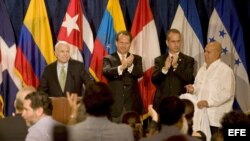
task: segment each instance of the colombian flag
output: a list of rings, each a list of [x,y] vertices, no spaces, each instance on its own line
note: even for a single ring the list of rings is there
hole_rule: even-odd
[[[21,29],[21,33],[17,49],[17,54],[15,62],[15,66],[19,75],[21,78],[24,85],[27,85],[37,87],[39,83],[39,79],[46,65],[56,60],[55,59],[53,48],[53,43],[47,14],[45,5],[43,0],[31,0]]]

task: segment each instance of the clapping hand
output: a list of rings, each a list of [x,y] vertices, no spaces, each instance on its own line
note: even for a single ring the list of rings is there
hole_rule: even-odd
[[[134,56],[135,55],[131,54],[130,55],[127,59],[127,67],[129,67],[133,64]]]

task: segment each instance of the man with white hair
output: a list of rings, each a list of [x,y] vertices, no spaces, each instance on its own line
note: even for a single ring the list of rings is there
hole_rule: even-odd
[[[81,97],[84,90],[83,86],[94,81],[94,80],[87,71],[84,70],[84,65],[83,63],[76,60],[71,59],[70,56],[70,47],[67,43],[63,41],[59,41],[55,46],[55,55],[57,59],[57,61],[53,62],[54,63],[48,65],[44,70],[38,89],[48,93],[49,96],[54,97],[66,96],[66,92],[75,93],[77,93]]]

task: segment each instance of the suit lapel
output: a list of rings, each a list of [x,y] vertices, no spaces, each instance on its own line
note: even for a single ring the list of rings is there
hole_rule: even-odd
[[[70,87],[71,89],[71,85],[75,85],[70,83],[74,83],[72,81],[72,76],[70,76],[74,74],[71,74],[71,72],[70,68],[74,68],[73,67],[70,59],[68,63],[67,73],[65,87],[64,92],[71,90]]]
[[[182,61],[184,57],[184,54],[180,52],[179,55],[179,57],[177,63],[180,64],[181,64]]]
[[[118,66],[121,65],[121,61],[117,52],[111,55],[113,59],[112,58],[112,62],[114,63],[114,66]]]

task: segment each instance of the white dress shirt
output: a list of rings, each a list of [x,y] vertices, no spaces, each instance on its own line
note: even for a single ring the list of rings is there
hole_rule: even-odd
[[[199,70],[195,79],[194,85],[194,92],[197,96],[198,100],[206,100],[208,103],[207,114],[208,112],[209,124],[210,126],[221,127],[220,121],[225,113],[229,112],[232,108],[233,100],[234,102],[235,90],[235,79],[234,74],[231,68],[220,60],[221,59],[219,59],[214,62],[207,68],[206,69],[207,64],[205,62],[203,65]]]

